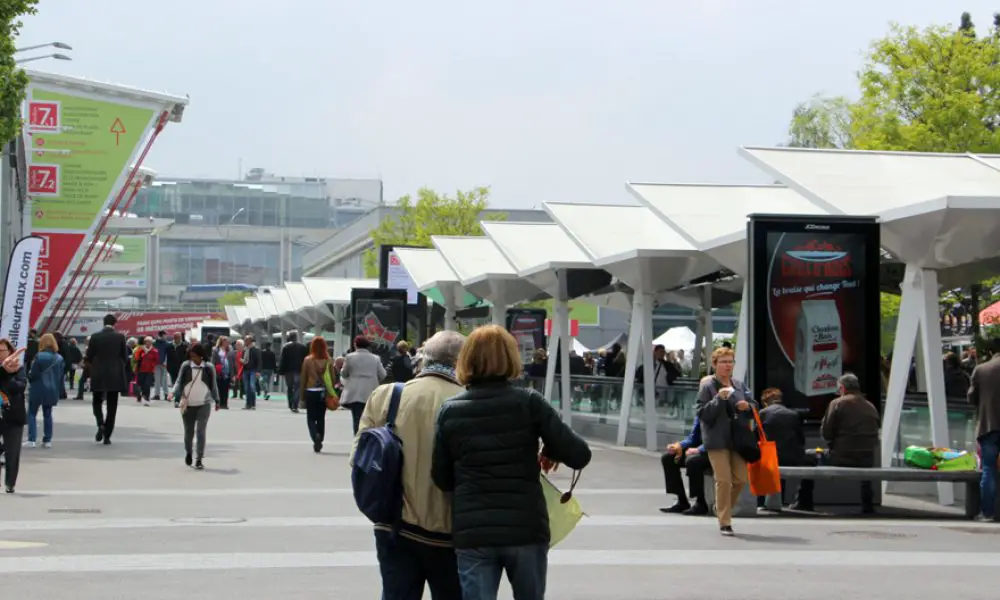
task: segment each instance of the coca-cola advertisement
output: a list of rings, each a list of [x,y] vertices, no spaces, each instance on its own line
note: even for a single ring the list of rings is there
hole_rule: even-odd
[[[857,375],[866,394],[877,404],[880,395],[879,358],[879,319],[878,276],[879,244],[878,225],[871,219],[800,217],[752,217],[750,225],[750,370],[753,389],[758,396],[767,387],[777,387],[782,391],[785,405],[806,412],[810,419],[821,419],[829,403],[836,395],[840,376],[848,372]]]
[[[352,340],[358,336],[364,336],[370,343],[369,350],[380,356],[384,364],[388,365],[396,351],[396,344],[406,338],[407,294],[406,289],[374,289],[356,288],[352,290],[351,305]]]

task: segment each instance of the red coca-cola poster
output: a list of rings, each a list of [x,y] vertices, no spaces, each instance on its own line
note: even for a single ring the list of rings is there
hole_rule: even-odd
[[[51,304],[57,286],[67,273],[69,267],[83,242],[85,235],[76,233],[37,232],[33,233],[42,239],[42,246],[35,278],[35,284],[30,321],[33,327],[37,327],[44,309]]]
[[[806,411],[811,418],[822,418],[828,404],[837,395],[838,379],[845,373],[854,373],[876,403],[880,392],[879,364],[878,255],[878,225],[870,220],[860,221],[852,219],[819,222],[814,218],[762,218],[751,223],[751,351],[750,360],[753,390],[759,394],[764,388],[777,387],[782,391],[786,405]]]

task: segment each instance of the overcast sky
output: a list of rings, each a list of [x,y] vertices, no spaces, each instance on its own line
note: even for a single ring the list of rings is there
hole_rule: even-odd
[[[819,91],[852,95],[864,48],[894,21],[919,25],[956,22],[964,9],[984,28],[1000,5],[984,0],[844,0],[834,3],[805,0],[520,0],[486,1],[194,0],[40,0],[38,15],[27,20],[19,46],[59,40],[73,45],[73,62],[37,61],[31,67],[191,97],[183,123],[168,126],[146,163],[165,176],[236,177],[239,168],[263,167],[277,174],[338,177],[382,177],[389,201],[425,185],[443,191],[489,184],[496,207],[531,207],[545,201],[628,202],[624,181],[757,182],[767,181],[735,152],[740,144],[770,145],[784,141],[789,116],[796,103]]]

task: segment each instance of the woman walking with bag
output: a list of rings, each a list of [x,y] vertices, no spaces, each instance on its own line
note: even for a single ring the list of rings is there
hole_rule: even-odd
[[[310,343],[308,356],[304,360],[301,372],[300,405],[305,409],[309,434],[313,444],[313,451],[320,454],[325,436],[325,419],[327,409],[335,410],[337,406],[337,394],[336,390],[337,376],[329,355],[325,339],[317,336]]]
[[[26,384],[26,376],[20,361],[21,352],[17,352],[7,338],[0,338],[0,392],[2,392],[2,407],[0,407],[0,431],[2,439],[6,470],[4,481],[6,493],[13,493],[18,475],[23,432],[26,421],[26,411],[24,395]]]
[[[40,408],[43,414],[43,448],[52,448],[53,425],[52,410],[57,404],[65,389],[65,372],[64,361],[58,353],[58,347],[55,337],[51,334],[44,334],[39,341],[38,352],[33,361],[28,377],[30,383],[28,409],[28,446],[32,448],[36,447],[37,431],[37,414]]]
[[[753,430],[753,410],[751,392],[743,382],[732,378],[735,363],[733,349],[722,347],[713,351],[711,359],[714,375],[703,377],[699,387],[697,413],[701,426],[703,443],[712,466],[715,485],[715,509],[722,536],[734,536],[731,524],[732,511],[747,480],[747,466],[746,455],[751,450],[757,450],[757,437]]]
[[[216,373],[218,394],[220,401],[220,408],[224,410],[228,410],[228,399],[231,378],[229,353],[231,353],[229,339],[225,336],[220,336],[212,355],[212,362]]]
[[[204,470],[203,461],[206,442],[206,427],[214,405],[217,411],[220,404],[215,367],[205,360],[204,349],[196,344],[189,351],[189,359],[181,365],[173,393],[175,401],[179,401],[184,429],[185,465],[192,466],[192,444],[197,433],[196,455],[194,469]]]

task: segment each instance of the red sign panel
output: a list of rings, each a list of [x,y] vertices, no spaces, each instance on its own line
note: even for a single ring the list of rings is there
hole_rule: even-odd
[[[579,320],[572,319],[574,320],[570,320],[570,336],[574,338],[579,337]],[[552,327],[552,323],[551,319],[545,319],[545,336],[551,336]]]
[[[43,245],[36,274],[36,282],[31,311],[31,322],[33,327],[38,326],[38,320],[43,310],[53,295],[55,289],[64,276],[84,239],[85,234],[67,233],[34,232],[43,239]]]
[[[208,313],[179,313],[157,312],[126,312],[116,314],[117,321],[115,329],[127,336],[135,337],[156,336],[159,331],[165,331],[169,336],[181,332],[186,333],[200,323],[207,320],[226,320],[224,315]],[[94,332],[80,332],[87,335]]]
[[[28,167],[28,194],[32,196],[59,196],[60,192],[59,186],[60,182],[60,165],[33,164]]]
[[[60,103],[55,101],[30,101],[28,104],[28,130],[32,132],[55,132],[59,130],[61,122],[61,118]]]

